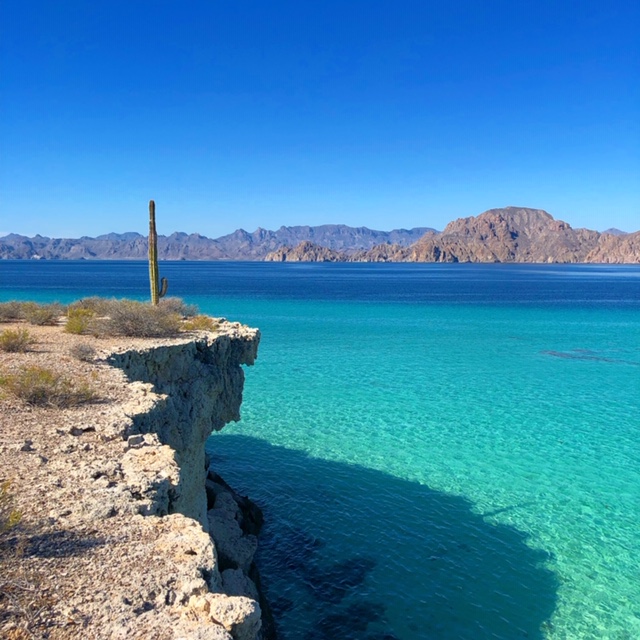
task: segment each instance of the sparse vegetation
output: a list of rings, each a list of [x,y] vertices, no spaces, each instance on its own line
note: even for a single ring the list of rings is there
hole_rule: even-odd
[[[199,316],[195,321],[198,311],[196,306],[187,304],[180,297],[162,298],[156,306],[129,299],[108,299],[96,297],[88,297],[66,306],[55,303],[42,305],[32,302],[14,302],[0,303],[0,322],[12,322],[27,321],[36,325],[57,324],[61,316],[66,314],[65,332],[80,335],[87,334],[99,337],[112,336],[145,337],[171,337],[179,334],[180,330],[189,329],[215,330],[216,324],[205,316]],[[14,343],[16,338],[12,333],[4,339],[9,345]],[[6,350],[26,350],[18,348],[5,348],[0,338],[0,348]],[[185,328],[182,322],[185,318],[192,319]]]
[[[163,306],[146,304],[138,301],[125,299],[114,301],[109,305],[107,317],[98,318],[93,322],[97,335],[140,337],[170,337],[178,334],[182,324],[182,316]]]
[[[20,329],[6,329],[0,333],[0,350],[7,352],[27,352],[35,342],[35,340],[27,329],[22,328]]]
[[[24,366],[16,373],[0,377],[0,386],[15,396],[21,399],[28,404],[38,406],[54,406],[60,408],[72,407],[93,401],[97,398],[97,394],[86,382],[73,380],[47,368],[36,366]]]
[[[14,502],[13,497],[9,490],[11,484],[9,480],[0,481],[0,535],[17,525],[21,518],[21,513],[12,506]]]
[[[160,300],[159,304],[165,311],[175,313],[187,318],[192,317],[198,314],[198,308],[194,305],[186,304],[181,298],[175,297],[168,297]]]
[[[69,350],[69,354],[73,357],[81,361],[86,362],[91,362],[95,359],[96,352],[95,348],[91,345],[86,343],[79,343],[72,346]]]
[[[45,325],[52,326],[57,324],[60,317],[64,314],[65,310],[64,306],[58,303],[44,304],[39,304],[32,302],[28,302],[22,304],[22,313],[25,320],[29,323],[34,325],[45,326]]]
[[[103,298],[96,296],[83,298],[69,305],[69,311],[73,309],[79,308],[92,311],[96,316],[107,315],[109,304],[113,303],[114,299]]]
[[[186,330],[194,330],[215,331],[220,326],[212,317],[205,315],[198,315],[186,320],[183,324],[183,328]]]
[[[0,322],[14,322],[23,318],[23,307],[24,303],[15,301],[6,302],[0,303]]]

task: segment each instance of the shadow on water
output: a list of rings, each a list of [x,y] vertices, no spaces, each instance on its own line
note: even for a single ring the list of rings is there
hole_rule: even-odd
[[[279,636],[284,640],[404,640],[450,639],[461,640],[545,638],[556,603],[557,581],[555,574],[544,566],[550,555],[527,546],[527,535],[512,527],[490,522],[485,516],[473,512],[470,501],[364,467],[319,459],[251,437],[217,434],[207,442],[213,466],[226,480],[256,501],[264,510],[266,522],[257,559],[277,623]]]

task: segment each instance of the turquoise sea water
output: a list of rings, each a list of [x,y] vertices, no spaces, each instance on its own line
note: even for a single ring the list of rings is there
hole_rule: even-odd
[[[247,369],[242,421],[211,437],[209,445],[217,471],[263,506],[267,520],[259,562],[284,640],[469,638],[636,639],[640,634],[640,267],[461,265],[289,265],[226,263],[174,263],[160,265],[172,291],[209,312],[260,327],[263,335],[257,364]],[[145,263],[14,263],[0,263],[0,297],[66,301],[88,294],[146,296]]]

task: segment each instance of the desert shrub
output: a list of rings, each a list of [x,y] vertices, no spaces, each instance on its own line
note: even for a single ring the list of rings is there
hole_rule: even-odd
[[[26,352],[35,343],[35,339],[31,335],[27,329],[22,328],[17,330],[7,329],[0,333],[0,349],[6,352]]]
[[[191,318],[190,318],[183,323],[183,328],[186,330],[195,330],[214,331],[220,326],[212,317],[205,315],[197,315]]]
[[[197,307],[186,304],[181,298],[162,298],[157,306],[130,299],[111,299],[92,297],[74,302],[68,307],[65,331],[76,334],[90,334],[104,336],[159,337],[169,337],[177,335],[182,328],[182,319],[197,315]]]
[[[111,300],[106,311],[107,317],[95,319],[94,326],[98,335],[139,337],[169,337],[177,335],[181,328],[182,320],[181,316],[172,310],[160,305],[152,305],[133,300],[122,299],[124,300]]]
[[[174,313],[187,318],[197,315],[198,311],[196,306],[185,303],[181,298],[175,297],[161,298],[158,306],[162,308],[167,312]]]
[[[10,492],[10,482],[6,480],[0,482],[0,534],[3,534],[16,525],[17,525],[21,518],[21,513],[13,508],[13,497]]]
[[[95,296],[84,298],[70,304],[69,306],[69,311],[72,309],[83,309],[91,311],[94,315],[98,316],[107,315],[109,304],[114,300]]]
[[[0,377],[0,385],[8,391],[28,404],[40,406],[53,406],[61,408],[71,407],[90,402],[96,399],[96,392],[84,382],[73,380],[49,369],[37,366],[24,366],[16,373]]]
[[[83,334],[91,332],[91,326],[96,314],[92,309],[76,306],[68,308],[67,315],[67,320],[64,329],[65,332],[75,334]]]
[[[95,348],[91,345],[86,343],[79,343],[72,346],[69,350],[69,354],[73,357],[81,361],[86,362],[91,362],[95,359],[96,352]]]
[[[60,303],[43,304],[39,304],[32,302],[27,302],[22,304],[22,314],[25,320],[31,324],[43,326],[46,325],[56,325],[60,317],[64,312],[64,308]]]
[[[6,302],[0,303],[0,322],[13,322],[23,318],[23,307],[24,303],[16,301],[10,301]]]

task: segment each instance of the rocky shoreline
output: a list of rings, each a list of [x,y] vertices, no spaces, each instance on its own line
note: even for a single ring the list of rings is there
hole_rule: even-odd
[[[0,358],[1,376],[27,366],[45,367],[88,383],[98,394],[93,402],[70,408],[28,405],[5,392],[0,397],[0,480],[10,480],[14,505],[23,515],[19,525],[2,536],[0,551],[0,635],[9,638],[125,638],[205,640],[265,640],[275,638],[274,626],[259,588],[259,578],[253,560],[262,519],[259,509],[210,470],[203,446],[210,432],[239,417],[244,377],[242,365],[251,365],[257,356],[260,331],[222,320],[216,332],[192,332],[176,339],[98,338],[65,334],[60,327],[28,327],[37,342],[27,353],[3,353]],[[73,346],[81,343],[94,348],[96,356],[84,362],[71,356]]]

